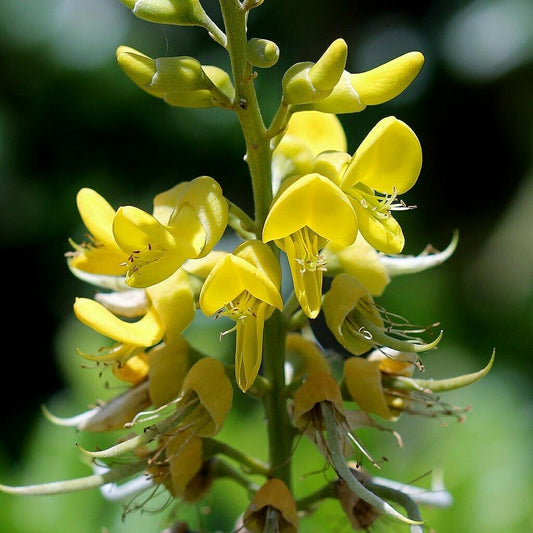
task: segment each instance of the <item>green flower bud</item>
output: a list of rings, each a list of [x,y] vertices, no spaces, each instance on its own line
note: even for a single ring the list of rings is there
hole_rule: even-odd
[[[315,88],[325,91],[331,91],[337,84],[345,68],[347,57],[347,47],[346,42],[342,39],[337,39],[330,45],[326,51],[313,67],[309,70],[309,77]]]
[[[282,80],[283,94],[285,101],[290,104],[307,104],[320,101],[328,96],[336,85],[344,71],[347,55],[346,41],[338,39],[330,45],[326,51],[316,63],[308,62],[297,63],[287,70]]]
[[[279,58],[279,47],[273,42],[265,39],[253,38],[247,42],[246,51],[247,61],[255,67],[264,68],[269,68],[276,64]]]
[[[190,108],[213,107],[217,100],[233,100],[234,90],[229,77],[226,72],[216,67],[208,66],[202,66],[198,60],[187,56],[159,58],[155,60],[131,48],[121,45],[117,50],[117,60],[121,68],[134,83],[151,95],[162,99],[170,105]]]
[[[134,15],[141,19],[151,22],[164,24],[205,26],[209,19],[198,0],[121,0],[127,7],[131,9]]]

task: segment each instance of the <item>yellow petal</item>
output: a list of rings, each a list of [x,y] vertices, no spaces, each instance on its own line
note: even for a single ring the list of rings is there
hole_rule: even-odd
[[[156,195],[153,201],[153,215],[162,225],[168,225],[172,216],[175,211],[178,199],[183,193],[184,189],[188,186],[189,182],[185,181],[179,183],[173,187]]]
[[[180,269],[165,280],[147,288],[146,292],[150,300],[165,328],[165,338],[168,339],[180,335],[192,321],[195,315],[195,304],[193,292],[188,281],[188,277],[186,272]]]
[[[280,239],[292,234],[306,225],[319,235],[326,239],[348,245],[353,243],[357,235],[357,222],[354,211],[349,200],[339,188],[333,182],[317,173],[313,173],[299,178],[288,185],[275,200],[267,217],[263,230],[263,242]]]
[[[197,426],[197,422],[193,417],[197,413],[193,412],[184,422],[190,423],[195,434],[201,437],[210,437],[215,435],[221,430],[232,404],[233,396],[233,388],[222,363],[216,359],[209,357],[205,357],[196,362],[188,372],[183,383],[182,392],[184,396],[192,390],[197,396],[203,409],[208,416],[208,420],[202,420],[201,425]]]
[[[393,418],[388,406],[386,400],[382,386],[382,378],[380,368],[380,362],[376,361],[369,361],[360,357],[351,357],[345,361],[344,368],[344,380],[347,388],[350,395],[360,408],[369,413],[375,414],[385,419],[389,420]]]
[[[292,278],[296,297],[302,309],[307,316],[312,319],[316,318],[320,311],[322,295],[323,272],[318,265],[319,255],[318,251],[319,247],[317,236],[311,232],[306,227],[292,235],[281,240],[275,240],[276,244],[285,252],[287,256]],[[310,256],[306,255],[300,244],[301,240],[314,241],[314,246]],[[318,264],[310,268],[305,267],[308,260]],[[300,238],[301,234],[305,237]]]
[[[249,316],[237,322],[236,327],[236,345],[235,368],[236,381],[240,389],[245,392],[251,387],[256,378],[261,364],[264,323],[269,313],[268,306],[264,302],[259,305],[255,315]]]
[[[162,338],[164,334],[164,326],[155,312],[149,310],[144,317],[135,322],[127,322],[122,320],[109,311],[104,306],[93,300],[85,298],[76,298],[74,305],[74,311],[77,318],[83,323],[103,335],[122,343],[138,346],[148,347],[157,344]]]
[[[143,351],[138,354],[133,356],[123,363],[118,362],[113,367],[113,373],[119,380],[127,382],[135,386],[147,377],[149,367],[147,354]]]
[[[332,373],[325,355],[317,344],[309,340],[298,333],[289,333],[286,338],[286,358],[292,368],[291,383],[299,379],[318,372]]]
[[[298,529],[298,517],[296,504],[292,495],[286,485],[280,479],[272,478],[265,483],[255,494],[249,505],[245,511],[243,519],[246,529],[252,533],[263,533],[265,529],[266,514],[265,509],[267,507],[280,512],[279,520],[275,530],[281,533],[297,533]]]
[[[170,437],[166,444],[166,455],[170,464],[170,471],[175,498],[183,495],[192,479],[198,474],[202,467],[203,463],[203,446],[202,439],[187,430],[178,431],[178,432]]]
[[[179,197],[176,206],[176,211],[174,216],[170,221],[170,225],[176,225],[179,214],[188,205],[202,226],[206,234],[204,247],[198,257],[206,256],[218,242],[224,233],[227,225],[229,214],[229,209],[227,201],[224,197],[220,186],[215,180],[207,176],[202,176],[192,180]]]
[[[115,211],[107,201],[94,190],[87,188],[82,188],[78,193],[76,199],[79,212],[83,222],[96,241],[96,242],[113,251],[119,254],[119,249],[113,235],[112,229],[113,219],[115,215]]]
[[[383,324],[372,298],[368,292],[355,278],[348,274],[339,274],[333,280],[329,291],[323,297],[322,308],[327,326],[340,344],[350,352],[356,355],[364,354],[372,345],[370,340],[365,340],[364,335],[352,335],[346,325],[346,321],[350,313],[361,301],[364,305],[368,320],[379,326]]]
[[[416,51],[405,54],[375,68],[365,72],[351,75],[351,81],[361,100],[366,105],[377,105],[388,101],[397,96],[407,88],[419,73],[424,63],[424,56],[419,52]]]
[[[376,213],[370,208],[363,207],[359,201],[353,201],[353,206],[356,213],[359,226],[359,230],[367,242],[382,253],[389,254],[399,254],[403,249],[405,242],[404,236],[401,227],[394,217],[389,213],[384,214]]]
[[[121,276],[125,274],[127,270],[127,266],[125,263],[127,256],[121,249],[112,249],[102,246],[80,246],[76,251],[69,254],[68,260],[71,267],[79,270],[93,274],[99,274],[111,276]]]
[[[355,153],[341,181],[341,188],[345,191],[355,184],[360,182],[377,191],[387,194],[402,194],[411,188],[416,182],[420,173],[422,164],[422,153],[420,143],[414,132],[403,122],[391,116],[380,121],[370,132],[363,141]]]
[[[314,65],[309,70],[309,78],[315,88],[321,91],[331,91],[335,86],[344,70],[346,64],[347,54],[347,44],[343,39],[339,38],[334,41]]]
[[[283,309],[283,304],[279,290],[274,283],[266,274],[243,259],[232,254],[228,254],[217,263],[205,281],[199,299],[200,306],[204,314],[211,316],[237,297],[242,291],[247,291],[259,300],[263,301],[279,309]]]
[[[302,429],[310,423],[310,417],[314,408],[321,402],[331,402],[340,413],[344,412],[343,402],[341,392],[337,383],[331,374],[327,372],[319,372],[310,375],[294,394],[294,401],[293,420],[295,425]]]
[[[155,408],[165,405],[178,397],[182,388],[183,381],[190,367],[189,354],[189,344],[182,338],[174,338],[171,343],[161,343],[149,350],[148,354],[149,360],[149,392],[152,403]]]

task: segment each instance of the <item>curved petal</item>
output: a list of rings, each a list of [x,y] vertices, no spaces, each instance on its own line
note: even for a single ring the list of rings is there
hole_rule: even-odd
[[[181,195],[178,199],[174,216],[170,219],[170,225],[175,225],[180,212],[188,205],[202,226],[205,232],[205,241],[204,246],[198,257],[204,256],[208,254],[222,237],[227,225],[229,214],[229,209],[228,204],[222,193],[220,185],[213,179],[207,176],[201,176],[191,181],[186,188],[184,188]]]
[[[414,132],[403,122],[393,117],[388,117],[379,121],[363,141],[355,153],[341,181],[341,188],[345,190],[360,182],[377,191],[387,194],[402,194],[411,188],[416,182],[420,173],[422,164],[422,152],[420,143]]]
[[[280,309],[284,308],[283,303],[278,289],[272,281],[261,271],[243,259],[232,254],[229,254],[221,259],[215,266],[205,281],[199,299],[200,307],[206,316],[211,316],[230,302],[245,290],[258,299]]]
[[[165,328],[165,337],[167,340],[172,337],[179,336],[187,327],[192,321],[195,315],[195,304],[193,292],[188,281],[188,274],[179,268],[175,273],[170,276],[166,279],[156,284],[146,288],[146,292]]]
[[[289,185],[274,202],[268,215],[263,230],[263,242],[277,240],[294,233],[306,225],[319,235],[329,240],[347,245],[352,244],[357,236],[357,220],[354,211],[348,198],[333,182],[317,173],[313,173],[299,178]]]
[[[163,225],[155,218],[141,209],[133,206],[126,206],[118,209],[113,221],[113,231],[116,241],[121,249],[126,253],[130,254],[138,250],[152,249],[155,252],[156,249],[168,249],[173,243],[173,236],[167,227]]]
[[[301,141],[310,151],[313,157],[326,150],[331,150],[347,152],[347,142],[345,133],[341,123],[338,118],[334,115],[317,111],[301,111],[293,114],[290,119],[286,130],[280,143],[274,152],[281,151],[286,140],[292,138],[296,138]]]
[[[117,341],[127,344],[146,347],[154,345],[160,341],[164,334],[164,327],[160,319],[153,310],[149,310],[144,317],[136,322],[127,322],[122,320],[109,311],[104,306],[93,300],[85,298],[77,298],[74,304],[74,313],[79,320],[99,333]]]
[[[359,225],[359,230],[367,242],[382,253],[389,254],[397,254],[401,252],[404,246],[405,242],[404,236],[400,225],[390,213],[378,213],[369,208],[364,208],[360,201],[354,200],[352,204],[356,212]]]
[[[78,193],[76,199],[78,209],[83,222],[96,241],[100,244],[108,248],[117,252],[119,251],[117,243],[115,241],[112,230],[113,219],[115,215],[115,211],[107,201],[102,196],[92,189],[86,188],[82,188]]]

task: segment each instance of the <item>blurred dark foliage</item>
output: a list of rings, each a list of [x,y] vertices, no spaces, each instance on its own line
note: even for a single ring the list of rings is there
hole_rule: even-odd
[[[0,236],[2,240],[2,278],[6,287],[3,350],[3,373],[6,384],[15,382],[14,409],[4,414],[4,424],[23,426],[2,441],[15,458],[29,417],[39,416],[36,406],[65,384],[55,365],[54,339],[61,321],[70,314],[74,297],[92,291],[70,275],[64,257],[70,236],[79,241],[84,236],[75,203],[76,190],[85,186],[96,189],[114,206],[131,203],[150,210],[152,196],[182,180],[205,174],[219,179],[227,196],[251,213],[251,193],[242,156],[243,145],[236,122],[229,112],[214,110],[185,110],[172,108],[137,89],[116,66],[113,47],[109,49],[109,61],[91,70],[67,68],[40,46],[26,46],[0,35],[0,187]],[[350,71],[365,70],[414,48],[400,39],[367,65],[357,51],[373,29],[401,24],[411,29],[426,60],[425,68],[403,99],[342,118],[352,151],[379,118],[393,114],[406,121],[419,136],[425,156],[421,180],[405,198],[419,209],[398,215],[407,237],[406,253],[419,253],[428,242],[443,249],[457,227],[461,234],[459,248],[446,268],[446,284],[437,317],[455,341],[467,345],[485,364],[494,345],[505,357],[505,364],[525,372],[533,369],[528,344],[531,302],[519,311],[500,314],[475,302],[465,289],[462,273],[496,226],[531,165],[532,89],[533,71],[530,63],[497,78],[480,81],[459,77],[444,62],[438,42],[444,20],[452,13],[450,3],[444,2],[325,2],[265,0],[264,5],[250,14],[250,35],[273,39],[281,48],[281,60],[272,70],[261,71],[256,86],[265,103],[265,116],[275,112],[282,72],[296,61],[315,60],[335,38],[344,37],[349,45]],[[225,58],[201,29],[161,27],[137,20],[124,8],[129,30],[123,42],[153,56],[194,55],[206,63],[225,65]],[[423,316],[424,306],[433,296],[399,280],[399,289],[390,292],[402,302],[394,310]]]

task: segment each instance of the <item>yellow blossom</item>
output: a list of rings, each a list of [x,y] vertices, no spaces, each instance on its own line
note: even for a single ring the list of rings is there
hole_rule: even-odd
[[[341,123],[335,115],[313,111],[302,111],[292,115],[272,155],[272,173],[273,191],[277,192],[281,183],[285,178],[295,175],[302,175],[310,173],[313,167],[314,158],[326,150],[332,150],[343,152],[347,151],[347,142],[345,133]]]
[[[93,360],[116,362],[117,366],[122,367],[131,358],[139,355],[147,348],[154,346],[164,339],[171,341],[187,327],[194,317],[195,309],[193,295],[187,283],[187,275],[183,270],[178,270],[170,277],[147,291],[150,303],[144,315],[136,321],[126,320],[110,311],[102,304],[94,300],[86,298],[77,298],[74,304],[74,313],[80,321],[99,333],[115,341],[112,347],[97,355],[90,355],[79,352],[83,356]]]
[[[402,251],[404,244],[404,237],[400,226],[390,213],[391,209],[405,209],[406,205],[395,203],[397,196],[409,190],[416,182],[420,173],[422,164],[422,153],[420,143],[414,132],[402,121],[390,116],[378,122],[365,138],[339,177],[339,187],[349,196],[357,216],[359,229],[368,243],[383,253],[395,254]]]
[[[135,287],[149,287],[169,277],[188,259],[202,257],[208,254],[219,240],[225,230],[228,218],[228,205],[217,182],[210,177],[204,176],[188,182],[183,182],[169,191],[165,196],[165,202],[159,211],[167,214],[168,200],[173,199],[172,209],[168,214],[167,220],[160,220],[155,216],[133,206],[120,207],[113,222],[113,232],[117,243],[128,256],[127,265],[126,284]]]
[[[410,328],[408,323],[397,324],[390,322],[389,314],[381,311],[368,291],[359,281],[349,274],[341,273],[333,279],[330,289],[324,296],[322,307],[327,326],[341,345],[352,354],[360,355],[375,347],[383,346],[407,352],[421,352],[429,350],[436,346],[442,337],[442,332],[431,343],[427,343],[412,334],[421,332],[419,328]]]
[[[363,110],[368,105],[377,105],[388,101],[396,97],[406,89],[420,72],[424,62],[424,57],[420,52],[414,51],[405,54],[366,72],[352,74],[346,71],[343,72],[338,82],[329,95],[321,100],[311,103],[303,108],[338,114],[358,112]]]
[[[329,240],[345,245],[353,244],[357,235],[357,221],[354,210],[348,198],[331,180],[317,173],[314,173],[287,179],[274,200],[263,229],[263,242],[273,241],[287,254],[296,296],[305,314],[311,318],[315,318],[320,310],[322,294],[322,278],[325,267],[324,256],[319,252]]]
[[[256,378],[262,360],[262,344],[264,323],[271,315],[275,308],[282,310],[283,304],[279,290],[281,282],[281,271],[278,261],[269,247],[260,241],[246,241],[237,247],[232,254],[227,254],[216,264],[207,277],[202,288],[199,299],[200,308],[207,316],[224,314],[236,322],[236,346],[235,371],[238,386],[244,391],[248,390]]]

